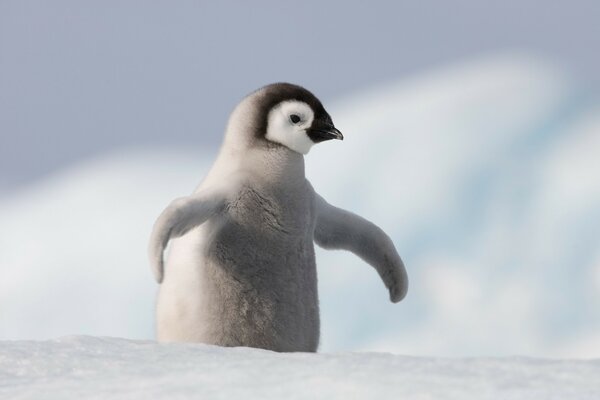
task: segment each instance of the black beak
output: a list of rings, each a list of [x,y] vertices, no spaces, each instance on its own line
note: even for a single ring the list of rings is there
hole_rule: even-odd
[[[336,127],[331,124],[323,122],[318,121],[314,121],[312,126],[306,131],[308,135],[313,142],[317,143],[328,140],[334,139],[343,140],[343,135]]]

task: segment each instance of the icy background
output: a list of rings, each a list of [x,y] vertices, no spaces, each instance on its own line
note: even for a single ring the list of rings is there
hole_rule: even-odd
[[[389,303],[384,287],[373,270],[353,255],[342,252],[318,252],[322,323],[322,351],[375,350],[414,355],[456,356],[521,355],[553,357],[600,357],[600,107],[598,99],[553,62],[519,53],[505,53],[456,63],[362,90],[325,103],[346,140],[316,146],[307,157],[307,175],[317,190],[332,203],[372,219],[391,235],[405,262],[411,279],[408,297],[396,306]],[[152,339],[155,286],[146,259],[146,243],[154,218],[172,198],[190,193],[215,158],[216,150],[189,148],[129,148],[91,158],[0,197],[0,339],[45,339],[70,334],[104,335],[136,339]]]

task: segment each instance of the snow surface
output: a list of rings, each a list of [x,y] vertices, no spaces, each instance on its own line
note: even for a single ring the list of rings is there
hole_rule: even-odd
[[[459,64],[350,95],[326,105],[346,140],[315,146],[306,159],[308,176],[315,187],[330,203],[352,210],[376,222],[391,235],[405,261],[410,279],[409,295],[402,303],[392,305],[375,271],[349,253],[317,251],[322,319],[322,351],[371,350],[430,356],[520,355],[562,357],[600,357],[600,156],[600,102],[587,96],[562,71],[539,59],[509,54]],[[153,339],[155,287],[146,257],[147,239],[154,219],[171,199],[192,192],[216,156],[214,149],[125,149],[67,169],[31,186],[0,198],[0,339],[46,339],[73,334]]]
[[[158,344],[154,342],[80,336],[74,336],[48,341],[0,341],[0,399],[130,399],[305,399],[505,399],[547,400],[558,399],[594,400],[600,398],[600,360],[546,360],[520,357],[455,359],[411,357],[381,353],[344,353],[324,354],[292,353],[284,354],[249,348],[222,348],[199,344]]]

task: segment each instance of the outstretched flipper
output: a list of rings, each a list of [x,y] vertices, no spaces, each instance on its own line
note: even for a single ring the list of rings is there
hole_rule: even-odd
[[[357,215],[329,204],[319,195],[315,192],[316,204],[316,224],[314,236],[315,242],[320,246],[326,249],[342,249],[350,251],[358,256],[376,269],[390,293],[390,300],[395,303],[400,301],[405,297],[408,287],[408,279],[404,265],[391,240],[387,234],[377,226],[369,221]]]
[[[224,196],[213,192],[208,192],[202,191],[189,196],[176,199],[161,213],[154,225],[149,244],[149,256],[152,270],[158,283],[162,283],[164,272],[164,268],[163,253],[170,239],[179,237],[208,220],[211,216],[218,212],[224,203]]]

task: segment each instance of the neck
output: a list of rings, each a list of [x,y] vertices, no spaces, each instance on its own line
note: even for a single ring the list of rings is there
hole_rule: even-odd
[[[218,184],[238,174],[242,174],[266,183],[288,186],[302,184],[305,179],[305,167],[303,155],[282,146],[268,143],[263,146],[256,146],[242,150],[232,148],[226,145],[222,147],[216,161],[203,182],[204,185]]]
[[[305,171],[304,156],[281,145],[270,145],[263,148],[253,149],[244,163],[249,172],[257,176],[261,176],[265,181],[282,184],[297,184],[305,181]]]

